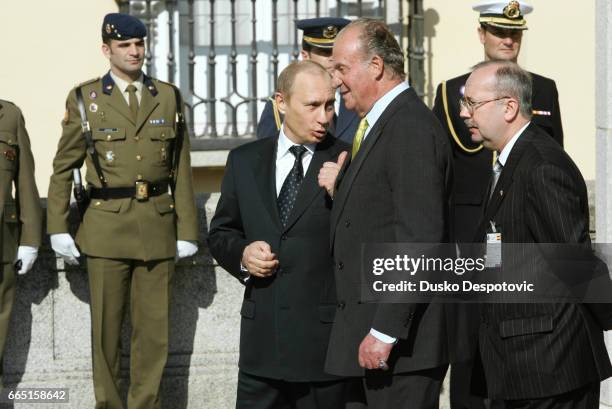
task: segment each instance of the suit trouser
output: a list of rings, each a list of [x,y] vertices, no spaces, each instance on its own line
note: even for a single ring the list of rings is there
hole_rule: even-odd
[[[354,378],[349,382],[347,409],[359,409],[363,408],[374,409],[438,409],[441,388],[448,366],[444,365],[439,367],[429,369],[398,374],[381,374],[380,370],[366,371],[366,377]]]
[[[2,275],[0,283],[0,386],[2,386],[3,368],[3,359],[2,361],[6,341],[8,334],[8,328],[13,304],[15,295],[16,279],[15,269],[12,263],[2,263]]]
[[[545,398],[521,400],[508,400],[500,401],[496,400],[496,408],[511,409],[599,409],[600,386],[600,382],[594,382],[572,391],[566,393]]]
[[[292,382],[257,376],[239,371],[238,378],[236,409],[340,409],[344,408],[345,390],[345,380],[317,382]]]
[[[93,362],[93,377],[96,402],[96,409],[123,409],[119,388],[120,366],[120,336],[126,303],[129,296],[131,321],[132,327],[130,357],[130,386],[128,391],[127,408],[132,409],[161,409],[159,389],[168,354],[170,285],[174,270],[174,259],[147,261],[88,257],[88,271],[91,302]]]

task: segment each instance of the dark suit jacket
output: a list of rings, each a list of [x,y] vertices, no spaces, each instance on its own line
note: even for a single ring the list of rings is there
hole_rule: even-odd
[[[463,96],[463,89],[469,75],[469,73],[446,81],[448,109],[448,118],[444,106],[442,96],[442,85],[438,85],[433,111],[442,124],[451,143],[453,153],[455,174],[453,191],[455,204],[453,220],[455,237],[459,242],[468,242],[473,238],[480,215],[482,200],[488,187],[492,166],[492,152],[482,147],[476,152],[469,153],[462,149],[452,136],[449,124],[449,120],[461,144],[469,150],[478,149],[480,145],[472,142],[469,131],[460,117],[459,99]],[[534,114],[533,122],[541,127],[562,146],[563,142],[563,133],[556,86],[553,80],[532,73],[533,83],[533,93],[532,102],[533,110],[540,114]]]
[[[609,377],[612,371],[604,343],[602,331],[583,304],[495,304],[482,304],[479,345],[489,396],[498,399],[513,399],[536,398],[557,395]],[[579,243],[590,247],[588,206],[586,186],[578,168],[558,144],[546,136],[541,128],[532,123],[517,140],[504,167],[477,232],[474,242],[483,242],[489,221],[493,221],[502,232],[502,243]],[[517,264],[520,258],[504,251],[501,266]],[[538,260],[530,258],[529,263],[534,263],[536,276],[541,266],[537,264]]]
[[[371,328],[401,339],[393,348],[389,362],[394,373],[437,367],[449,362],[450,356],[447,340],[451,335],[446,326],[445,309],[442,304],[366,304],[361,302],[360,290],[361,253],[362,243],[388,243],[399,242],[438,243],[446,241],[450,190],[452,171],[449,143],[437,120],[412,89],[408,89],[395,98],[377,121],[364,141],[357,155],[342,175],[334,201],[331,225],[336,280],[339,301],[325,368],[331,373],[350,376],[364,376],[364,370],[358,366],[358,346]]]
[[[359,123],[359,116],[353,111],[348,110],[341,99],[338,115],[335,118],[330,127],[329,132],[337,138],[351,145]],[[278,135],[283,118],[283,116],[278,110],[271,97],[266,103],[260,117],[257,129],[257,138],[260,139]],[[278,115],[278,122],[276,118]]]
[[[254,241],[262,240],[268,243],[281,262],[277,273],[269,278],[251,277],[246,283],[242,310],[239,366],[241,370],[254,375],[291,381],[319,381],[336,379],[323,371],[325,355],[336,306],[336,298],[331,255],[329,249],[329,227],[331,200],[323,188],[318,187],[317,175],[324,161],[335,161],[341,151],[350,149],[347,145],[328,135],[324,142],[319,143],[300,188],[288,225],[283,229],[278,216],[275,181],[275,157],[278,137],[268,138],[244,145],[231,151],[228,158],[219,201],[213,218],[208,242],[211,253],[223,268],[236,277],[241,277],[240,262],[244,247]]]

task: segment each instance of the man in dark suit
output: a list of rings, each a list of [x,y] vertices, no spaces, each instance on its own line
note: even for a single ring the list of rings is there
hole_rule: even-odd
[[[320,64],[332,72],[331,56],[335,38],[340,30],[351,21],[343,18],[321,17],[301,20],[296,22],[296,27],[303,32],[301,56],[302,60],[311,60]],[[337,138],[350,144],[353,139],[359,120],[355,113],[347,109],[340,96],[336,93],[336,102],[334,106],[334,116],[328,131]],[[283,120],[283,114],[272,96],[266,103],[262,112],[257,129],[257,139],[277,136]]]
[[[346,157],[349,146],[330,135],[327,130],[333,115],[334,93],[331,76],[323,67],[313,61],[302,61],[290,64],[281,74],[275,100],[285,113],[283,125],[278,135],[248,144],[231,151],[228,159],[219,202],[211,224],[209,243],[211,252],[220,265],[246,285],[242,309],[237,408],[290,408],[335,409],[343,407],[344,383],[339,378],[325,373],[323,369],[330,331],[336,308],[336,299],[332,260],[329,249],[329,224],[332,200],[316,182],[319,169],[325,161],[337,161],[339,155]]]
[[[450,148],[438,121],[405,81],[403,54],[393,34],[384,23],[371,19],[359,19],[346,27],[337,37],[333,52],[336,80],[347,107],[357,112],[361,119],[354,141],[350,166],[341,170],[335,189],[331,223],[331,236],[339,301],[326,361],[326,370],[337,375],[354,377],[350,387],[350,400],[363,402],[370,408],[438,408],[440,386],[450,358],[444,306],[440,304],[369,304],[361,302],[361,252],[363,243],[438,243],[446,241],[449,203],[449,186],[452,176]],[[331,165],[321,169],[321,175],[338,170]],[[325,187],[331,191],[335,185],[324,182]]]
[[[487,189],[493,157],[493,153],[483,147],[480,140],[474,141],[459,114],[460,109],[459,104],[469,72],[460,76],[441,83],[437,89],[433,111],[443,125],[452,146],[455,174],[453,190],[454,201],[452,222],[454,239],[459,242],[470,242],[474,236],[481,212],[482,201]],[[486,60],[497,59],[516,62],[519,54],[524,31],[528,29],[524,16],[532,11],[532,6],[526,3],[507,0],[486,0],[480,2],[472,8],[479,13],[479,21],[478,36],[483,47]],[[533,121],[563,146],[563,133],[556,85],[553,80],[532,73],[533,83]],[[452,409],[475,408],[484,408],[481,398],[469,396],[471,363],[457,363],[451,367],[450,401]],[[470,316],[478,315],[469,304],[460,307],[469,323]]]
[[[531,75],[512,62],[489,61],[477,65],[467,81],[460,113],[474,140],[483,140],[484,147],[498,153],[489,190],[489,199],[475,237],[474,242],[484,242],[486,233],[494,227],[504,243],[572,243],[590,247],[587,190],[580,171],[558,143],[544,135],[544,131],[532,121],[531,90]],[[602,330],[583,303],[518,304],[481,304],[481,321],[479,333],[479,349],[489,398],[504,400],[507,408],[597,408],[599,404],[599,382],[612,374],[612,369],[604,343]],[[501,269],[514,267],[519,258],[502,250]],[[525,269],[511,271],[524,274]],[[537,267],[536,273],[544,271]]]

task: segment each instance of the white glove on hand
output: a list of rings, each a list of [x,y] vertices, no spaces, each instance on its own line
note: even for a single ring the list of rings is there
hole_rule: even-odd
[[[24,274],[28,272],[32,267],[38,255],[38,248],[29,246],[19,246],[18,249],[17,258],[15,261],[16,264],[20,259],[21,265],[17,272],[19,274]]]
[[[62,257],[67,264],[72,265],[79,265],[78,258],[80,254],[78,250],[72,237],[67,233],[61,233],[57,234],[50,234],[50,240],[52,249],[60,256]]]
[[[198,251],[198,248],[196,242],[188,241],[178,240],[176,244],[176,260],[187,257],[192,256]]]

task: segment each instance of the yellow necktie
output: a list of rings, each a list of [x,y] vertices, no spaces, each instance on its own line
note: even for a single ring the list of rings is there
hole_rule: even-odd
[[[366,131],[368,129],[369,125],[367,120],[365,116],[364,118],[362,118],[360,122],[354,138],[352,149],[352,160],[355,157],[359,149]]]

